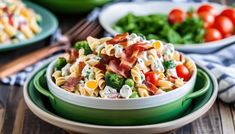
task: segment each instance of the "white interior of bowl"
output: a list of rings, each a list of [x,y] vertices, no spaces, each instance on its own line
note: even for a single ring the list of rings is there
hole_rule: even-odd
[[[194,66],[194,71],[190,80],[181,87],[166,93],[147,97],[140,98],[124,99],[107,99],[95,97],[85,96],[83,96],[69,92],[59,87],[54,83],[52,79],[52,75],[56,61],[55,59],[48,67],[47,70],[46,75],[48,87],[51,93],[53,94],[59,98],[69,103],[86,107],[94,108],[99,109],[138,109],[154,107],[166,104],[174,101],[184,96],[192,90],[194,86],[196,79],[197,69],[195,65],[195,63]],[[189,58],[187,59],[190,60],[194,63],[194,62]]]
[[[188,3],[178,3],[159,1],[154,1],[150,2],[125,2],[114,4],[104,9],[99,16],[99,19],[100,23],[104,29],[113,35],[115,35],[119,33],[113,29],[112,30],[112,25],[118,20],[130,12],[134,13],[136,15],[144,15],[160,13],[167,14],[174,8],[180,8],[186,11],[190,8],[192,7],[196,8],[200,6],[202,4],[200,3],[192,3],[194,2]],[[174,47],[178,50],[186,52],[196,52],[201,53],[210,52],[229,44],[235,41],[235,35],[232,36],[218,41],[208,42],[209,43],[191,44],[177,45]],[[215,7],[216,11],[220,12],[221,10],[225,8],[226,7],[216,3],[208,3]]]

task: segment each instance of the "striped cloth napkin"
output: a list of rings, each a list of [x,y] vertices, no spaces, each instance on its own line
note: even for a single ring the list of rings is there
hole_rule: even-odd
[[[186,54],[192,57],[196,62],[200,63],[206,67],[214,74],[217,79],[219,86],[219,91],[218,98],[227,103],[234,103],[235,101],[235,49],[235,44],[232,44],[232,45],[212,53],[208,54]],[[46,62],[56,57],[57,56],[52,56],[54,57],[47,58],[29,67],[28,67],[21,71],[15,74],[1,80],[2,83],[12,85],[23,85],[27,77],[34,70],[39,67]],[[88,17],[89,20],[94,20],[99,14],[100,13],[100,9],[95,9]],[[53,37],[53,41],[61,35],[59,30],[58,30],[55,35],[51,36]],[[106,32],[105,36],[109,35]]]

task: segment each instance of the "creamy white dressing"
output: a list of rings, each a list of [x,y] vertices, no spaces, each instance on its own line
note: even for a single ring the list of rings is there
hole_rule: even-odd
[[[114,54],[116,58],[120,58],[123,51],[123,47],[120,45],[116,44],[114,45],[115,53],[116,54]]]
[[[169,43],[165,45],[164,48],[163,56],[164,60],[167,60],[165,61],[170,60],[171,60],[172,57],[174,52],[174,46],[171,44]]]
[[[120,88],[120,93],[121,97],[125,98],[129,98],[132,94],[132,89],[127,85],[123,85],[121,89]]]
[[[172,76],[177,78],[177,76],[178,78],[177,73],[175,68],[170,68],[172,69],[167,69],[166,72],[167,76]]]
[[[127,40],[129,45],[134,44],[138,42],[142,42],[144,39],[143,38],[139,36],[134,33],[130,34],[127,38]]]
[[[94,79],[94,73],[91,67],[87,64],[83,69],[82,72],[81,76],[85,77],[85,80]]]
[[[118,93],[117,90],[109,86],[105,86],[104,91],[104,95],[108,97],[109,97],[113,94],[117,94]]]
[[[101,44],[97,46],[95,51],[99,54],[100,54],[102,49],[105,48],[105,44]]]
[[[159,58],[155,59],[155,60],[151,65],[151,69],[155,72],[164,72],[165,70],[161,60]]]
[[[68,76],[70,74],[70,70],[69,72],[71,65],[72,64],[68,63],[61,69],[61,75],[64,76]]]

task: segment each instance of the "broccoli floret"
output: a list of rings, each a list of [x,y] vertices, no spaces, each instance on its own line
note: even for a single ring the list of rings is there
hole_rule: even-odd
[[[175,67],[175,65],[174,61],[170,60],[169,61],[165,61],[164,60],[163,65],[165,69],[170,69]]]
[[[57,60],[56,65],[55,63],[55,67],[57,70],[61,70],[67,63],[66,59],[63,57],[59,57]]]
[[[106,72],[105,76],[105,80],[106,84],[107,85],[118,90],[119,91],[123,85],[124,83],[124,78],[121,76],[117,74],[110,72]]]
[[[92,53],[92,51],[90,47],[89,46],[88,42],[86,41],[80,41],[76,42],[76,43],[74,47],[77,51],[81,49],[84,49],[84,54],[87,55]]]

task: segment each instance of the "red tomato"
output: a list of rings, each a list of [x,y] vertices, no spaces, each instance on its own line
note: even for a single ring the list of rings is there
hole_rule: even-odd
[[[204,23],[204,27],[207,28],[213,26],[214,20],[215,19],[213,15],[207,12],[201,12],[197,14],[200,16]]]
[[[197,13],[203,12],[207,12],[213,15],[217,15],[216,11],[214,7],[208,4],[204,4],[202,5],[198,8]]]
[[[176,68],[177,76],[184,79],[184,81],[188,81],[189,80],[191,76],[189,71],[187,67],[185,65],[181,64],[182,65],[177,65]]]
[[[181,23],[185,20],[187,14],[182,10],[180,9],[173,9],[168,15],[168,21],[170,24]]]
[[[158,76],[155,72],[151,71],[146,73],[145,72],[145,77],[146,81],[150,82],[151,83],[156,86],[157,86],[158,82]]]
[[[204,38],[206,42],[214,41],[222,39],[222,35],[221,34],[217,29],[213,28],[207,28],[206,31]]]
[[[228,17],[224,16],[218,16],[215,18],[214,27],[215,28],[219,30],[223,36],[228,34],[232,34],[234,30],[234,27],[232,22]]]
[[[231,8],[228,8],[224,10],[223,11],[220,15],[223,16],[225,16],[229,18],[233,23],[235,26],[235,10]]]

